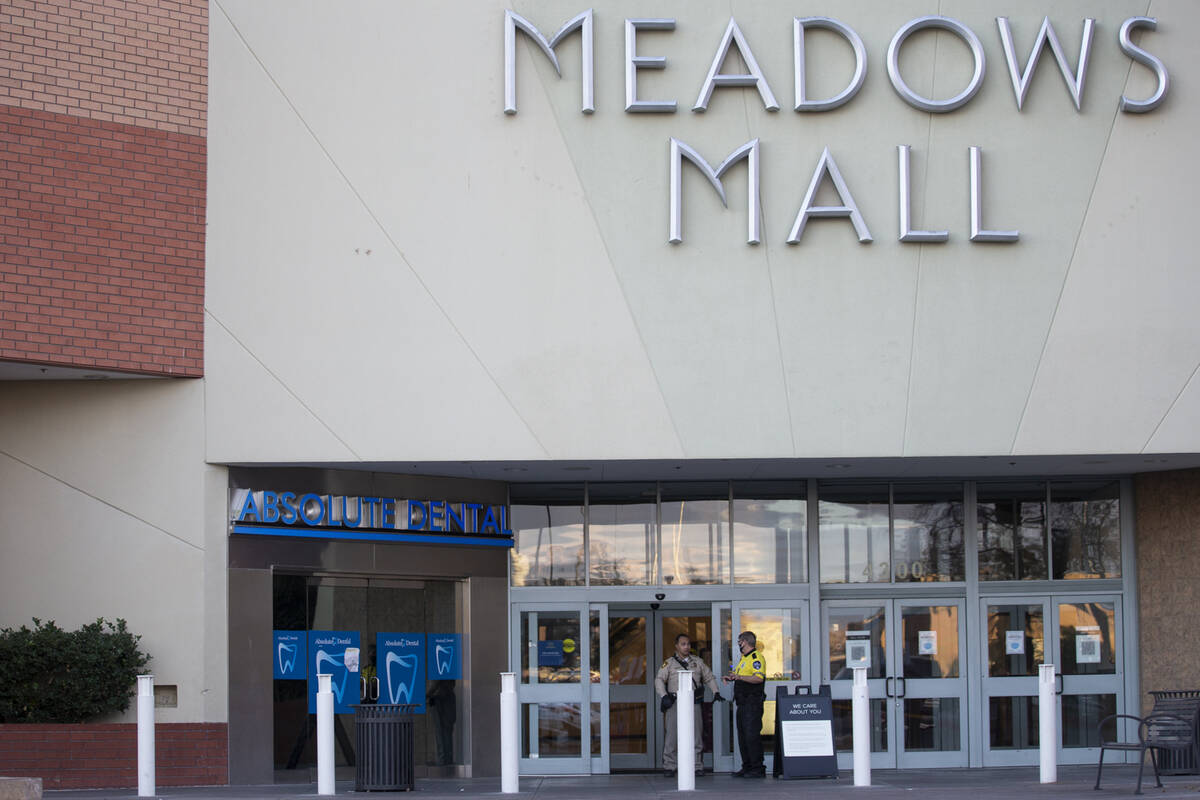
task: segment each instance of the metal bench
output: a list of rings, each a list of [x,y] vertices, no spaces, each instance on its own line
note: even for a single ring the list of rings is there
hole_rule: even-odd
[[[1138,777],[1135,795],[1142,795],[1141,786],[1146,752],[1149,751],[1157,787],[1162,787],[1158,766],[1158,752],[1163,751],[1167,753],[1186,752],[1196,755],[1197,742],[1194,718],[1186,718],[1177,714],[1153,713],[1143,718],[1124,714],[1110,715],[1100,722],[1098,728],[1101,745],[1095,790],[1100,789],[1105,750],[1138,752]],[[1104,725],[1110,721],[1118,721],[1122,719],[1135,720],[1138,724],[1138,742],[1107,741],[1104,737]]]
[[[1193,726],[1200,735],[1200,691],[1192,690],[1149,691],[1154,700],[1154,705],[1150,713],[1162,713],[1173,714],[1193,720]],[[1200,773],[1200,760],[1195,752],[1177,751],[1160,753],[1159,766],[1160,775],[1194,774]]]

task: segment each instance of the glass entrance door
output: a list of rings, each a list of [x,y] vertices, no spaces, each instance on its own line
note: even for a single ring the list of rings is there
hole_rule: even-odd
[[[335,634],[355,644],[359,651],[357,670],[345,666],[345,656],[337,652],[322,662],[335,676],[335,757],[339,779],[353,777],[357,748],[353,704],[412,702],[418,706],[415,718],[415,766],[419,776],[452,774],[470,749],[465,722],[469,713],[463,670],[470,664],[451,653],[445,679],[440,679],[423,646],[390,669],[377,649],[380,638],[402,636],[423,643],[428,637],[443,635],[452,640],[462,636],[463,586],[460,582],[278,573],[273,576],[273,625],[276,632],[291,634],[293,658],[303,663],[316,655],[308,653],[310,636]],[[308,679],[282,675],[274,680],[273,726],[276,781],[287,783],[312,780],[316,760],[314,687]],[[389,694],[404,691],[403,700],[393,700]],[[282,667],[285,649],[276,651]]]
[[[1099,738],[1096,725],[1106,716],[1123,712],[1120,600],[1118,596],[1037,596],[989,598],[980,600],[987,668],[982,683],[988,722],[984,751],[985,765],[1035,764],[1039,757],[1039,705],[1038,666],[1043,663],[1055,664],[1059,677],[1055,712],[1059,715],[1058,763],[1091,763],[1098,757]]]
[[[965,674],[965,623],[964,600],[908,598],[882,601],[826,600],[822,612],[824,630],[824,679],[830,683],[834,700],[834,734],[842,768],[851,768],[853,748],[851,706],[852,670],[846,667],[846,634],[850,631],[867,631],[871,654],[868,672],[872,762],[874,768],[967,766],[967,698]]]
[[[512,607],[511,630],[518,632],[512,639],[511,663],[517,670],[520,729],[520,773],[525,774],[585,774],[591,771],[591,717],[590,690],[592,677],[591,648],[586,645],[588,610],[586,603],[563,603],[559,604],[517,604]]]
[[[712,605],[650,609],[592,604],[591,611],[593,622],[592,643],[593,659],[598,665],[597,682],[593,685],[592,702],[599,719],[593,723],[594,742],[592,765],[593,773],[661,769],[665,722],[653,684],[659,668],[674,651],[676,636],[687,633],[692,642],[692,652],[713,667],[716,624]],[[714,753],[720,754],[721,742],[728,741],[723,719],[716,713],[710,697],[706,695],[696,709],[702,721],[703,762],[707,768],[714,769]],[[715,768],[722,769],[718,759]]]

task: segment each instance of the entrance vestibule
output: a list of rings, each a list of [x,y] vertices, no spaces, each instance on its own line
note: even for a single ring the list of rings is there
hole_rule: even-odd
[[[790,496],[779,484],[627,485],[556,486],[553,495],[531,503],[538,487],[512,487],[515,542],[510,600],[511,664],[521,671],[522,769],[526,774],[600,773],[661,767],[662,722],[653,688],[654,672],[672,650],[674,631],[686,628],[717,674],[729,670],[737,633],[753,629],[768,666],[763,727],[767,766],[772,767],[775,688],[784,685],[814,692],[827,683],[834,701],[834,736],[842,769],[851,767],[850,674],[845,668],[846,633],[869,633],[872,659],[869,671],[872,765],[878,768],[955,767],[1037,763],[1037,664],[1054,663],[1059,671],[1059,763],[1082,763],[1095,759],[1096,724],[1109,713],[1123,713],[1136,696],[1136,659],[1128,650],[1136,630],[1127,615],[1134,561],[1121,481],[1111,480],[794,484]],[[714,706],[705,723],[705,766],[719,773],[740,767],[730,706]]]

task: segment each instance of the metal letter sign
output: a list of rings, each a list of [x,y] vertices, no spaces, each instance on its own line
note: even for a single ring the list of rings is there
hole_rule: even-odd
[[[307,677],[307,644],[305,631],[296,631],[276,630],[272,633],[274,642],[272,650],[273,675],[274,679],[303,679]]]
[[[359,660],[360,656],[360,635],[358,631],[339,631],[315,630],[308,633],[308,705],[310,714],[316,714],[317,674],[330,674],[336,714],[353,713],[352,705],[360,702]]]
[[[390,704],[412,704],[417,706],[413,713],[424,714],[426,704],[425,633],[378,633],[376,644],[376,669],[380,684],[380,702]]]

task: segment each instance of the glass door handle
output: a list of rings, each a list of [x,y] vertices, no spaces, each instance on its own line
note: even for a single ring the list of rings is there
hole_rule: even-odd
[[[1064,693],[1065,683],[1063,675],[1060,673],[1055,676],[1057,686],[1056,691],[1056,695],[1061,695]]]
[[[902,698],[906,696],[906,678],[902,677],[896,677],[897,685],[897,689],[896,698]]]
[[[894,678],[889,676],[885,678],[885,693],[888,698],[896,697],[892,690],[892,682]]]

